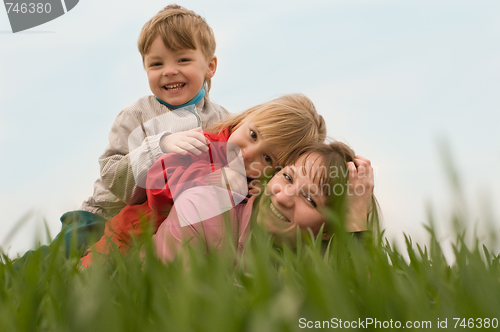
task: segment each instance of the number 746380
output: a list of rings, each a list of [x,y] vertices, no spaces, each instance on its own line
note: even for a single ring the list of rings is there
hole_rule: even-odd
[[[7,13],[13,12],[18,13],[50,13],[51,11],[51,4],[49,3],[5,3],[7,7]]]
[[[464,318],[453,318],[455,322],[455,324],[454,328],[460,327],[465,328],[497,328],[498,326],[498,319],[496,318],[491,319],[489,318],[475,318],[477,319],[471,318],[468,319]]]

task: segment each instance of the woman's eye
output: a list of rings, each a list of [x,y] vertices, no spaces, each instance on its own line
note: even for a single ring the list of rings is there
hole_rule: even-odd
[[[317,206],[316,202],[309,196],[307,196],[306,199],[315,209]]]
[[[287,173],[283,173],[283,176],[286,180],[287,181],[290,183],[293,183],[291,176]]]
[[[272,164],[272,160],[271,157],[267,156],[269,155],[264,155],[264,158],[267,163]]]
[[[257,135],[255,131],[251,130],[250,129],[250,134],[251,138],[255,141],[257,139]]]

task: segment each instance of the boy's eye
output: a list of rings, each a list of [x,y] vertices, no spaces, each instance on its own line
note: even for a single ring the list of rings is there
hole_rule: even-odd
[[[250,134],[251,138],[255,141],[257,139],[257,135],[255,131],[251,130],[250,129]]]
[[[156,63],[152,63],[150,66],[150,67],[159,66],[162,64],[158,62],[154,62]]]
[[[183,58],[178,61],[180,62],[188,62],[191,60],[187,58]]]

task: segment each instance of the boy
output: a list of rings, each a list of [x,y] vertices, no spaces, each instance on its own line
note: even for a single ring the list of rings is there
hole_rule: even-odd
[[[170,5],[162,10],[145,24],[139,38],[138,45],[153,95],[144,97],[122,111],[113,124],[109,137],[109,144],[104,153],[99,159],[101,177],[95,182],[93,195],[83,203],[79,210],[65,213],[61,218],[63,225],[72,225],[66,228],[64,235],[68,249],[74,226],[77,228],[77,246],[87,245],[87,238],[91,235],[98,239],[102,234],[105,222],[116,214],[128,204],[140,204],[146,200],[145,181],[147,170],[163,153],[174,152],[185,154],[189,152],[197,154],[207,150],[206,142],[201,130],[230,115],[224,108],[211,102],[208,98],[211,82],[217,67],[217,59],[214,54],[216,45],[213,32],[204,19],[195,13],[177,5]]]

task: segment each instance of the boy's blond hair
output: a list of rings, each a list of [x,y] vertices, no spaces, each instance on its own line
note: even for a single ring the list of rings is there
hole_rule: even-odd
[[[322,116],[318,114],[311,100],[302,94],[289,94],[270,101],[253,107],[237,115],[224,120],[206,130],[210,132],[216,133],[228,128],[232,132],[241,126],[244,120],[253,122],[257,128],[262,138],[277,148],[277,166],[283,166],[288,164],[290,160],[296,158],[295,154],[306,146],[314,142],[321,142],[325,140],[326,136],[326,131],[325,122]]]
[[[205,19],[193,12],[183,7],[176,5],[169,5],[159,12],[144,25],[138,40],[138,47],[144,63],[144,58],[157,36],[161,36],[163,42],[167,48],[175,52],[184,49],[190,49],[194,50],[199,48],[209,62],[215,53],[216,45],[215,38],[212,30],[205,20]],[[204,87],[208,94],[211,86],[211,79],[205,79]]]

